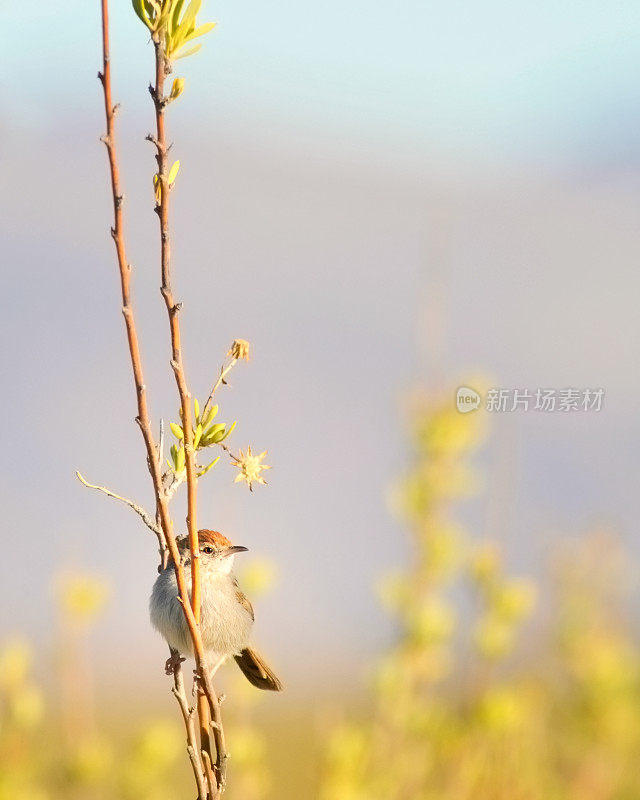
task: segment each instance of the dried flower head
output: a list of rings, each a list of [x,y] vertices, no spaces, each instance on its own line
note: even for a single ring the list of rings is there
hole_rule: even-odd
[[[239,360],[243,359],[247,361],[249,360],[250,345],[248,341],[241,339],[235,339],[232,344],[230,349],[227,354],[235,359]]]
[[[249,445],[245,454],[239,450],[239,457],[233,457],[240,472],[236,477],[234,482],[246,481],[251,491],[253,481],[266,485],[266,482],[261,475],[261,471],[272,468],[270,466],[262,463],[263,458],[267,455],[267,450],[258,455],[253,455]]]

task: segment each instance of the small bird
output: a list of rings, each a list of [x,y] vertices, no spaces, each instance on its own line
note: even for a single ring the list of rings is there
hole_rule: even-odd
[[[231,655],[248,680],[257,688],[274,691],[282,691],[282,684],[262,658],[248,643],[254,617],[252,605],[240,589],[232,571],[235,554],[246,551],[246,547],[234,545],[219,532],[203,529],[198,532],[200,556],[201,596],[201,612],[200,627],[203,644],[211,667],[215,670]],[[150,600],[150,616],[152,625],[157,629],[177,655],[193,655],[192,641],[179,598],[173,561],[156,578]],[[190,563],[188,537],[184,536],[176,539],[184,566]],[[191,571],[185,568],[185,579],[191,596]]]

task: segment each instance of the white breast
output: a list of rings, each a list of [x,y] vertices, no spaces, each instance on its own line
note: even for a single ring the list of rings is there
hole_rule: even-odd
[[[204,647],[210,660],[216,660],[223,656],[239,653],[247,645],[253,621],[249,611],[238,601],[233,575],[215,574],[203,574],[201,612],[201,633]],[[155,581],[150,600],[150,616],[152,624],[161,634],[170,646],[184,655],[193,655],[191,638],[181,605],[178,600],[178,593],[174,569],[170,567],[164,570]],[[191,585],[189,570],[185,569],[185,577],[190,595]]]

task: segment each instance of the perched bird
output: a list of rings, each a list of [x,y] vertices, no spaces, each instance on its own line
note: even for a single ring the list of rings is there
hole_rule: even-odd
[[[200,627],[202,640],[210,665],[215,670],[231,655],[248,680],[257,688],[279,692],[283,685],[262,658],[248,643],[255,615],[250,602],[239,588],[237,580],[232,571],[235,554],[248,550],[242,546],[235,546],[219,532],[203,529],[198,532],[200,553],[201,607]],[[192,641],[179,598],[174,568],[171,562],[156,578],[150,600],[150,616],[152,624],[162,635],[173,652],[180,655],[193,655]],[[179,537],[177,541],[183,564],[188,565],[190,560],[188,537]],[[185,569],[185,578],[188,590],[191,595],[191,569]]]

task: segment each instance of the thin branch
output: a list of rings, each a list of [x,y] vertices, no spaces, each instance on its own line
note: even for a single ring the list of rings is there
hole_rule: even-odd
[[[225,378],[237,362],[237,358],[233,357],[228,365],[221,367],[219,376],[212,388],[206,402],[201,414],[201,420],[205,417],[215,393],[220,386],[225,382]]]
[[[165,419],[161,418],[159,424],[159,434],[158,457],[158,466],[161,473],[163,468],[164,453],[165,435],[164,420]]]
[[[181,664],[178,660],[174,658],[173,667],[174,685],[172,692],[176,698],[181,710],[187,735],[187,748],[200,798],[206,798],[207,794],[205,783],[203,764],[198,744],[194,719],[195,709],[189,707],[185,690]]]
[[[211,800],[217,800],[221,795],[222,790],[218,787],[212,766],[211,756],[204,748],[201,752],[201,756],[204,766],[209,793]]]
[[[228,757],[222,720],[220,701],[214,688],[211,681],[208,670],[205,664],[205,668],[200,672],[204,682],[204,691],[209,703],[211,722],[211,728],[216,747],[216,762],[215,767],[218,790],[218,798],[222,793],[226,786],[226,768]]]
[[[124,503],[137,513],[142,519],[144,523],[158,538],[161,547],[164,535],[161,527],[156,524],[146,510],[131,500],[117,494],[106,487],[89,483],[82,475],[79,471],[76,471],[76,476],[83,485],[89,488],[101,491],[108,496],[118,500]]]
[[[103,139],[107,149],[109,162],[114,212],[114,222],[111,233],[115,245],[120,276],[122,303],[122,312],[124,317],[137,402],[137,422],[141,430],[147,453],[147,459],[154,486],[157,507],[161,506],[161,493],[162,489],[157,461],[157,453],[150,425],[140,351],[131,297],[130,282],[132,269],[126,257],[123,227],[123,197],[120,186],[115,134],[115,108],[112,100],[109,31],[108,0],[101,0],[102,24],[103,69],[99,76],[103,89],[107,132]],[[162,561],[173,531],[167,509],[160,514],[162,521],[163,539],[160,543],[160,553]]]
[[[168,180],[168,150],[164,116],[166,105],[164,94],[165,80],[171,69],[165,54],[161,36],[153,35],[156,62],[155,85],[149,88],[154,102],[156,121],[156,158],[158,166],[158,178],[160,189],[160,201],[156,208],[159,217],[161,246],[161,292],[165,302],[169,319],[172,354],[171,364],[175,377],[180,398],[184,436],[185,462],[187,481],[187,525],[191,556],[191,605],[196,624],[200,622],[201,591],[196,499],[197,493],[197,481],[191,417],[191,395],[188,389],[182,358],[180,326],[178,317],[181,305],[174,301],[171,280],[171,248],[169,222],[169,209],[170,187]]]

